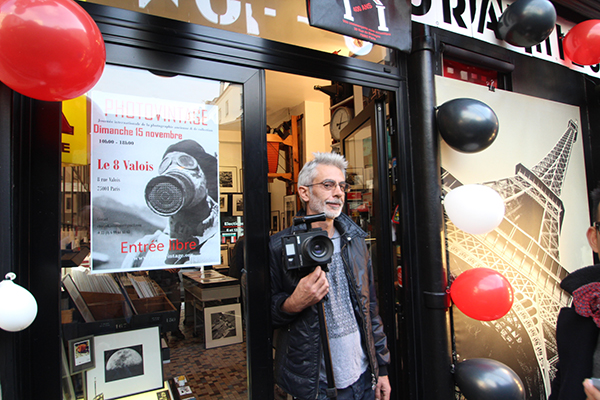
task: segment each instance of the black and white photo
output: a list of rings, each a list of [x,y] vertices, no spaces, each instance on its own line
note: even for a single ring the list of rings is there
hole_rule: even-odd
[[[206,349],[210,348],[242,342],[241,309],[240,303],[226,305],[213,307],[206,307],[204,311]]]
[[[106,400],[112,399],[163,388],[163,376],[159,326],[141,329],[95,336],[95,346],[96,367],[86,372],[87,391],[89,396],[95,396],[103,393]]]

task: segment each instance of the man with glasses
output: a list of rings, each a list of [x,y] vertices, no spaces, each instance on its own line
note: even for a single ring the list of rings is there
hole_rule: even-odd
[[[317,308],[323,300],[334,380],[337,393],[329,391],[330,396],[337,395],[337,399],[389,399],[391,389],[387,375],[387,367],[390,357],[382,321],[379,315],[370,256],[365,240],[366,233],[342,212],[346,192],[351,188],[345,181],[347,162],[342,155],[331,153],[314,153],[314,158],[303,167],[298,176],[298,194],[304,206],[299,215],[325,214],[326,220],[312,223],[312,228],[322,228],[333,242],[334,251],[326,273],[319,265],[304,276],[296,270],[287,270],[283,258],[282,238],[291,234],[304,226],[292,226],[272,236],[269,244],[272,293],[271,309],[273,325],[277,330],[275,334],[275,376],[277,384],[288,393],[299,399],[326,399],[328,383]]]
[[[572,307],[561,308],[557,322],[556,333],[557,348],[559,359],[556,375],[552,383],[552,388],[549,400],[571,400],[586,399],[583,382],[586,378],[596,377],[600,378],[600,311],[600,265],[596,264],[576,270],[563,279],[560,285],[562,289],[573,296]],[[600,249],[600,187],[591,192],[593,216],[593,224],[588,228],[586,233],[589,245],[596,254]],[[586,389],[590,392],[599,393],[587,383]]]

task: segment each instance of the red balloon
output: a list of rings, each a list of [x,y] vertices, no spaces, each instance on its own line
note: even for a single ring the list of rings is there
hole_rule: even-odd
[[[575,25],[567,34],[563,40],[563,47],[566,56],[574,62],[581,65],[594,65],[600,63],[600,20],[588,20]]]
[[[498,319],[505,315],[511,308],[514,300],[513,289],[507,279],[499,273],[491,269],[485,268],[474,268],[461,273],[452,283],[450,289],[450,294],[453,302],[463,313],[472,318],[483,321],[489,321]]]
[[[36,99],[48,101],[61,101],[76,98],[91,89],[101,77],[106,59],[105,45],[98,27],[88,13],[72,0],[0,0],[0,80],[15,91]]]

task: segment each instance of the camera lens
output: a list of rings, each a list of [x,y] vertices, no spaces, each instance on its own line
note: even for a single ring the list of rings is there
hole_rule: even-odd
[[[333,254],[333,242],[325,235],[319,235],[311,237],[303,243],[303,256],[317,263],[328,263],[330,259]]]
[[[326,251],[321,243],[315,243],[315,244],[313,247],[313,253],[317,256],[322,256],[322,254]]]

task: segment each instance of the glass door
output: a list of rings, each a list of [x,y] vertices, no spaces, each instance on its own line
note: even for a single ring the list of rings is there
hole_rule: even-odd
[[[387,166],[383,169],[378,160],[383,157],[384,165],[387,165],[387,152],[385,148],[381,155],[377,145],[385,137],[385,103],[383,99],[377,99],[368,104],[361,112],[356,115],[340,134],[342,144],[341,149],[348,162],[347,177],[347,182],[351,184],[352,189],[346,196],[346,212],[368,235],[367,240],[370,250],[375,274],[377,278],[379,268],[377,254],[378,231],[383,223],[388,223],[381,216],[380,203],[376,200],[382,192],[382,184],[387,185],[387,181],[379,177],[382,173],[387,177]]]

